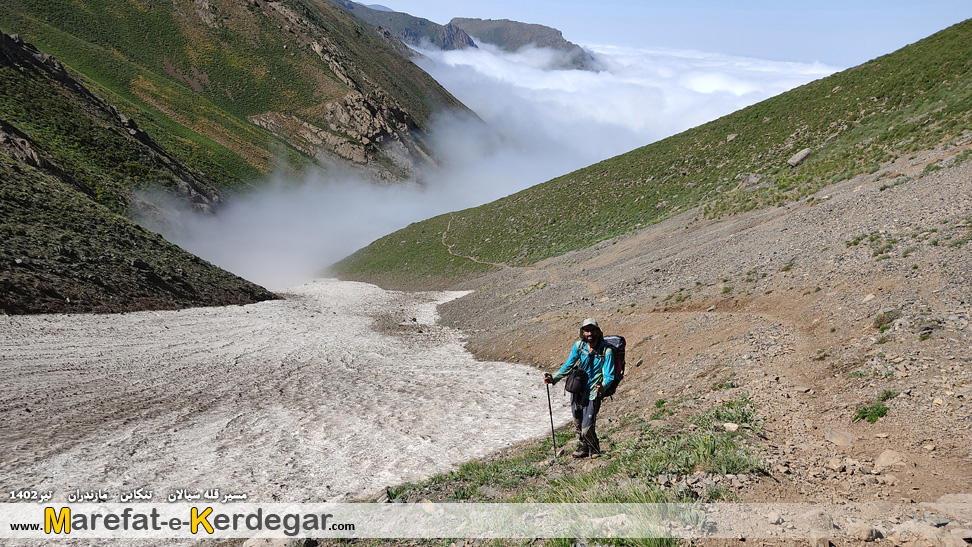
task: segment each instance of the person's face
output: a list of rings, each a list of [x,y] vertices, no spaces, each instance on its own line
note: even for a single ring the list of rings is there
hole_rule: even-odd
[[[596,331],[592,329],[582,329],[581,332],[584,341],[590,344],[595,339],[596,335]]]

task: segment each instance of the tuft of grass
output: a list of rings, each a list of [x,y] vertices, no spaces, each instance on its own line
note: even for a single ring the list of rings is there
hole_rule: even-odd
[[[854,422],[862,420],[866,420],[870,423],[875,423],[880,418],[884,417],[890,409],[882,402],[877,402],[875,404],[858,409],[853,419]]]
[[[884,390],[878,397],[878,402],[883,402],[894,398],[900,394],[896,391],[890,390]]]
[[[901,317],[902,311],[894,309],[880,314],[876,316],[873,322],[873,327],[880,330],[885,327],[890,327],[894,321]]]
[[[657,410],[651,415],[650,420],[659,420],[663,419],[667,416],[673,414],[673,412],[670,408],[666,406],[668,402],[664,399],[660,399],[655,402],[654,406]]]
[[[713,383],[712,388],[714,390],[721,390],[730,389],[734,388],[739,387],[735,372],[731,372],[724,380]]]
[[[467,462],[454,471],[434,476],[423,482],[400,485],[387,491],[391,500],[415,500],[420,499],[464,501],[471,500],[553,503],[656,503],[690,501],[675,489],[666,490],[651,479],[661,473],[684,474],[699,471],[721,474],[736,473],[764,473],[767,466],[748,439],[749,432],[760,432],[763,424],[749,397],[743,396],[692,417],[690,421],[694,429],[667,433],[647,427],[640,419],[623,420],[601,436],[609,448],[602,458],[603,465],[588,469],[574,468],[565,473],[550,474],[551,440],[547,439],[498,460]],[[715,489],[694,493],[709,499],[727,499],[728,491]],[[573,433],[558,433],[558,446],[564,446]],[[736,432],[726,431],[721,425],[730,421],[741,426]],[[669,402],[660,398],[654,405],[660,411],[668,408]],[[623,433],[624,439],[614,442],[607,438]],[[554,465],[567,463],[566,459],[557,456]]]

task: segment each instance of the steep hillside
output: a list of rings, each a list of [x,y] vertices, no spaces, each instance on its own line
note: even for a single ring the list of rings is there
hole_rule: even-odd
[[[451,23],[446,25],[440,25],[427,19],[417,17],[404,13],[391,11],[387,9],[374,9],[364,5],[346,0],[335,0],[338,4],[343,6],[352,14],[370,25],[386,30],[406,44],[423,47],[431,46],[445,50],[476,48],[474,41],[460,28]]]
[[[831,515],[785,545],[895,545],[960,547],[972,537],[972,313],[972,162],[968,161],[972,135],[966,135],[951,149],[928,150],[833,185],[807,201],[751,211],[716,220],[696,220],[687,212],[632,234],[527,266],[498,269],[475,282],[476,292],[439,307],[445,325],[461,328],[469,348],[479,357],[536,365],[535,379],[509,385],[510,392],[535,393],[531,409],[548,407],[539,375],[562,365],[583,318],[595,316],[606,332],[627,337],[627,374],[613,399],[603,402],[596,427],[604,452],[598,459],[571,459],[576,437],[569,426],[558,434],[559,457],[552,458],[550,435],[418,483],[393,486],[377,499],[395,501],[598,503],[722,502],[814,504]],[[814,514],[805,505],[769,518],[767,505],[749,523],[739,519],[719,532],[742,540],[702,541],[701,545],[747,546],[756,538],[778,538]],[[422,343],[432,335],[392,308],[385,323],[411,343]],[[561,384],[550,388],[555,404],[564,399]],[[554,419],[569,417],[554,406]]]
[[[593,57],[579,46],[566,40],[559,30],[546,26],[507,20],[501,20],[465,18],[454,18],[450,23],[483,42],[495,45],[507,51],[515,52],[527,46],[555,49],[564,52],[564,59],[555,67],[564,69],[597,70],[598,64]]]
[[[217,206],[216,181],[187,166],[168,153],[132,121],[69,75],[59,62],[18,39],[0,34],[0,261],[0,310],[7,313],[118,311],[248,303],[276,297],[272,293],[197,258],[119,215],[132,206],[144,214],[152,214],[152,207],[134,196],[133,190],[150,184],[205,210]]]
[[[218,0],[202,3],[180,0],[148,4],[131,0],[96,0],[84,3],[13,0],[0,4],[0,25],[5,32],[17,33],[85,77],[99,93],[185,162],[221,173],[224,184],[239,184],[287,164],[291,170],[300,170],[309,162],[346,162],[367,169],[380,179],[395,180],[409,176],[417,163],[433,162],[422,134],[433,111],[442,108],[463,108],[453,97],[407,59],[339,7],[327,2],[299,0],[237,2]]]
[[[801,87],[680,134],[476,208],[452,213],[417,223],[377,241],[338,264],[335,269],[342,276],[374,280],[391,285],[413,286],[466,278],[503,265],[523,266],[625,234],[698,207],[697,216],[715,218],[759,207],[776,206],[808,198],[822,188],[861,173],[878,173],[882,165],[904,159],[917,151],[938,147],[949,148],[969,130],[972,113],[972,21],[966,21],[893,53]],[[887,185],[901,184],[908,179],[884,170]]]
[[[626,336],[628,371],[614,398],[602,404],[597,426],[603,452],[598,458],[570,459],[574,435],[569,427],[557,435],[560,451],[553,457],[550,437],[518,446],[416,484],[396,485],[376,498],[383,501],[606,503],[717,502],[816,504],[813,510],[758,514],[759,533],[748,533],[741,521],[719,531],[734,539],[701,541],[707,545],[747,545],[750,538],[778,538],[811,520],[812,532],[790,536],[815,545],[868,545],[880,537],[894,545],[960,546],[971,539],[972,413],[972,143],[972,22],[967,21],[890,55],[798,89],[703,126],[481,207],[436,217],[387,236],[338,265],[345,272],[396,285],[425,286],[443,284],[476,290],[439,308],[444,324],[461,329],[475,356],[536,365],[535,381],[508,386],[513,391],[535,390],[535,405],[547,406],[539,376],[562,365],[582,319],[595,316],[606,333]],[[381,324],[412,342],[429,337],[400,311],[390,309]],[[818,507],[852,507],[848,515]]]

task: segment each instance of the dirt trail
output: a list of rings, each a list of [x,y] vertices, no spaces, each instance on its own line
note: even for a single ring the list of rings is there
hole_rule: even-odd
[[[749,396],[766,420],[766,438],[760,442],[771,474],[731,492],[745,501],[928,501],[972,491],[972,367],[972,164],[951,165],[956,156],[948,151],[929,151],[885,165],[878,171],[836,184],[798,203],[754,211],[719,220],[703,220],[695,210],[632,234],[524,268],[492,273],[481,281],[483,289],[441,307],[445,322],[469,333],[469,348],[481,358],[505,357],[548,370],[561,363],[583,317],[596,316],[607,333],[622,333],[628,340],[628,361],[646,360],[641,367],[631,367],[614,403],[603,408],[604,420],[632,417],[648,420],[662,399],[675,411],[667,418],[674,426],[692,414],[738,397]],[[888,414],[874,423],[853,420],[856,412],[889,392]],[[904,462],[874,474],[878,459],[888,450],[900,455]],[[893,315],[885,324],[878,321],[883,312]],[[896,178],[901,173],[916,173],[913,179]],[[835,442],[835,431],[848,435]],[[941,169],[924,169],[932,161]]]
[[[245,306],[107,315],[0,316],[0,385],[4,385],[0,411],[2,428],[0,482],[7,489],[53,490],[57,502],[75,490],[148,488],[160,495],[182,487],[247,493],[251,501],[338,501],[424,477],[521,440],[550,433],[545,399],[532,368],[499,362],[479,362],[463,350],[459,333],[436,325],[435,305],[462,293],[395,293],[365,284],[322,280],[285,292],[286,299]],[[406,318],[393,337],[375,332],[376,319],[391,312]]]

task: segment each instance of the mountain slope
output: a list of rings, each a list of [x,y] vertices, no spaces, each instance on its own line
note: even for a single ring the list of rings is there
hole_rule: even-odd
[[[564,69],[597,70],[598,64],[593,57],[579,46],[563,38],[561,31],[550,27],[507,20],[501,20],[466,18],[454,18],[450,23],[483,42],[495,45],[507,51],[514,52],[528,46],[558,50],[564,53],[564,59],[555,67]]]
[[[336,265],[335,271],[343,276],[419,286],[426,282],[465,278],[502,265],[526,265],[638,229],[701,205],[704,216],[717,217],[762,206],[777,205],[807,198],[825,186],[861,173],[876,172],[880,166],[917,151],[946,145],[969,130],[972,113],[972,19],[878,59],[806,85],[672,137],[566,175],[483,206],[430,219],[380,239]],[[805,148],[813,152],[794,168],[787,163]]]
[[[118,311],[248,303],[275,298],[270,292],[197,258],[140,227],[120,214],[132,208],[143,214],[153,214],[152,207],[135,196],[132,190],[150,184],[205,210],[217,206],[216,182],[170,155],[132,121],[69,75],[58,61],[18,39],[0,34],[0,285],[0,309],[6,313]]]
[[[346,0],[334,0],[352,14],[368,24],[388,31],[406,44],[422,47],[432,46],[445,50],[476,48],[474,41],[462,29],[451,23],[444,25],[440,25],[427,19],[416,17],[406,13],[396,12],[386,9],[376,9],[354,2]]]
[[[432,162],[422,135],[434,110],[463,106],[421,70],[334,4],[304,0],[284,0],[279,2],[214,0],[202,4],[184,0],[146,4],[132,0],[96,0],[84,3],[13,0],[0,4],[0,27],[18,34],[88,78],[101,94],[154,135],[164,147],[180,152],[185,160],[200,156],[226,172],[225,178],[238,183],[287,164],[296,171],[308,163],[348,162],[370,170],[378,178],[391,180],[409,177],[417,163]]]

